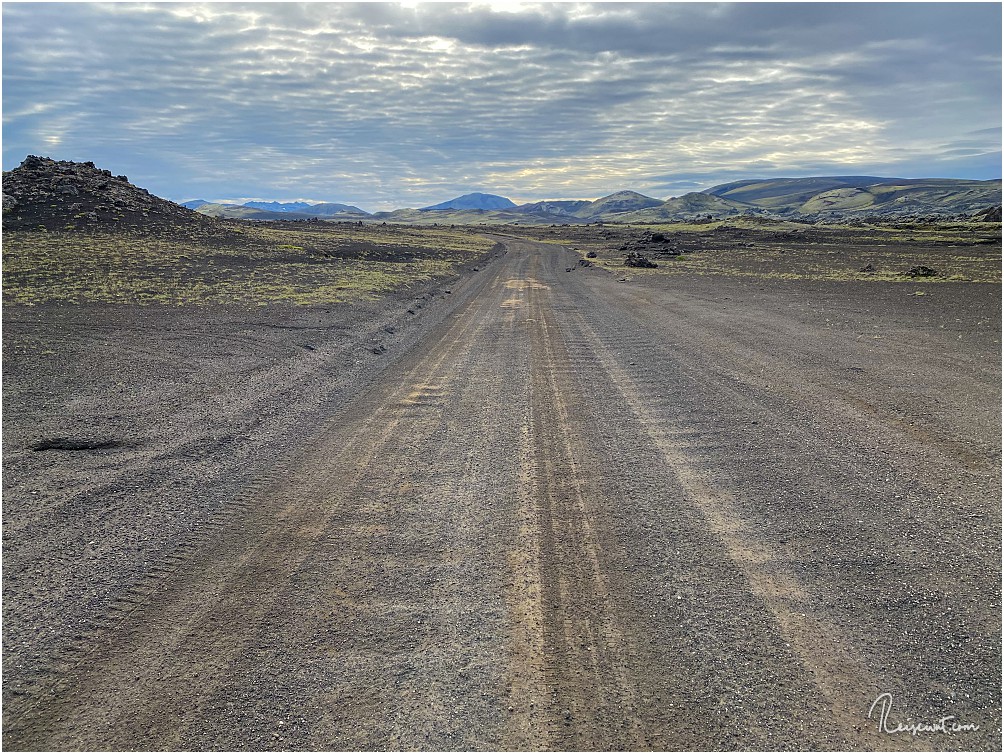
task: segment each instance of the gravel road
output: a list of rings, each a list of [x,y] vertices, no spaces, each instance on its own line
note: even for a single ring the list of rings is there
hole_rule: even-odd
[[[171,382],[179,392],[173,411],[133,445],[88,450],[24,450],[33,435],[31,411],[5,415],[3,744],[6,749],[997,749],[1001,736],[1000,288],[943,283],[913,297],[907,285],[648,277],[622,282],[605,271],[575,267],[578,256],[555,246],[508,239],[506,253],[430,297],[420,315],[360,313],[352,327],[386,335],[385,345],[338,346],[335,311],[315,322],[272,325],[269,356],[203,374],[203,397],[193,400],[189,378]],[[887,724],[933,723],[952,715],[947,732],[913,735],[879,730],[880,694],[892,695]],[[257,359],[262,340],[215,343],[238,359]],[[5,315],[5,339],[31,335],[30,324]],[[100,436],[130,437],[109,411]],[[18,396],[20,378],[5,367],[5,401]],[[235,374],[259,376],[220,396]],[[155,373],[144,354],[118,355]]]

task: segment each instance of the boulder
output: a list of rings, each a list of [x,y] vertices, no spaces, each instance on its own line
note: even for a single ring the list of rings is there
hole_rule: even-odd
[[[625,256],[624,266],[639,268],[654,268],[659,267],[657,263],[653,262],[646,257],[635,252],[631,252]]]

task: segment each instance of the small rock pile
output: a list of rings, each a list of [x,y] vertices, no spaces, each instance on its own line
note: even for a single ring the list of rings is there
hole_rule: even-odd
[[[8,230],[107,230],[117,228],[153,232],[184,227],[190,230],[215,228],[218,221],[153,195],[129,182],[125,175],[113,176],[110,171],[97,168],[93,162],[56,161],[49,158],[29,155],[18,168],[3,173],[3,229]]]
[[[630,255],[638,256],[643,258],[642,251],[645,255],[660,258],[674,257],[681,255],[681,250],[662,233],[647,232],[639,237],[623,244],[619,250],[630,252]]]
[[[639,268],[654,268],[658,267],[658,264],[643,256],[637,253],[631,252],[625,256],[624,266]]]

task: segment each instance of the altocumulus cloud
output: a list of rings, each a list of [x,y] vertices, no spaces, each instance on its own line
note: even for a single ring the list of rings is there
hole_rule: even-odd
[[[835,173],[993,178],[1001,176],[1001,7],[996,4],[532,4],[522,5],[386,4],[3,4],[3,165],[8,170],[30,153],[97,162],[168,198],[306,198],[354,202],[370,210],[427,204],[457,193],[483,189],[523,200],[598,196],[626,187],[662,197],[742,177]]]

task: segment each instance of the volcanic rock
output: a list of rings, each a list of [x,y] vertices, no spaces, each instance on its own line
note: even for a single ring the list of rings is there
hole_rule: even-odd
[[[659,267],[657,263],[653,262],[646,257],[633,252],[626,255],[624,262],[625,266],[637,268],[654,268]]]
[[[97,168],[93,162],[58,161],[30,154],[18,168],[3,173],[3,229],[8,230],[28,229],[67,230],[86,228],[93,230],[141,229],[145,232],[159,232],[184,226],[187,230],[216,228],[220,222],[153,195],[146,190],[129,183],[125,176],[113,177],[110,171]]]

